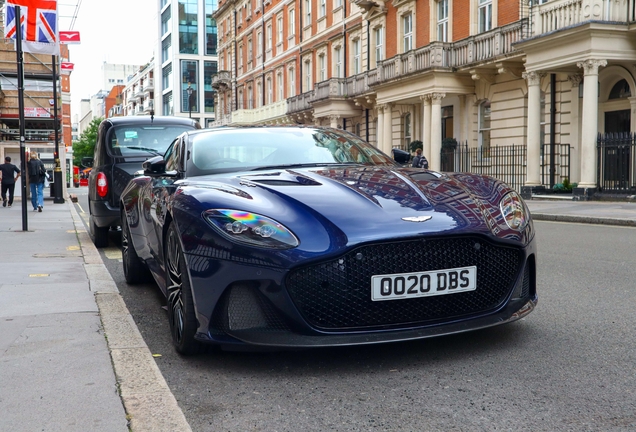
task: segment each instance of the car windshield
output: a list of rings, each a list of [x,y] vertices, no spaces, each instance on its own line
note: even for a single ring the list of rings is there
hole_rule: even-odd
[[[126,126],[118,126],[114,127],[110,135],[109,146],[109,153],[116,156],[149,156],[163,155],[176,136],[188,130],[192,130],[192,128],[187,126],[169,126],[149,125],[145,126],[139,125],[130,125]]]
[[[188,165],[188,175],[199,175],[220,172],[285,168],[293,168],[317,166],[358,164],[367,165],[395,165],[394,161],[374,147],[352,133],[331,129],[319,129],[299,127],[273,127],[271,128],[253,128],[221,129],[197,134],[192,137],[191,159],[193,163]]]

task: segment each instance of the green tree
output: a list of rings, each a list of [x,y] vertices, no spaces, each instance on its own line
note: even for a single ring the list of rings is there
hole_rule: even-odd
[[[81,167],[81,161],[83,157],[93,157],[95,147],[97,140],[98,128],[103,118],[95,118],[90,123],[88,127],[81,133],[79,140],[73,142],[73,164],[77,166]]]

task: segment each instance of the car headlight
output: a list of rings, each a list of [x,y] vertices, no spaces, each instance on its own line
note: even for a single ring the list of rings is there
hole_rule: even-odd
[[[500,202],[500,210],[508,226],[513,230],[522,231],[528,223],[529,215],[525,205],[521,197],[515,191],[511,191],[502,198]]]
[[[264,216],[249,212],[226,209],[216,209],[212,210],[207,210],[204,214],[205,218],[225,237],[233,241],[259,247],[278,249],[290,249],[298,246],[299,242],[292,232],[276,221]]]

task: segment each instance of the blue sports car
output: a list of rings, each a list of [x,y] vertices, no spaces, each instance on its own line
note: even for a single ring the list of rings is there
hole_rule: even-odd
[[[536,250],[533,225],[527,207],[518,194],[496,178],[464,173],[444,173],[402,166],[352,133],[331,128],[296,126],[265,126],[261,127],[226,127],[182,133],[164,154],[145,161],[143,174],[132,179],[121,195],[123,268],[128,283],[142,282],[150,273],[167,299],[170,328],[175,349],[182,354],[195,354],[211,344],[229,348],[240,346],[291,348],[367,344],[411,340],[474,330],[514,321],[530,313],[536,305]]]

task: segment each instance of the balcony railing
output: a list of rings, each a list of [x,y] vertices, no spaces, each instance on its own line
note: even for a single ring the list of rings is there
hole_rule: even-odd
[[[621,2],[617,2],[609,0],[591,0],[585,3],[581,0],[553,0],[546,3],[535,5],[531,7],[530,12],[532,27],[531,35],[536,36],[555,31],[579,24],[585,22],[593,21],[620,22],[632,22],[636,21],[635,1]]]
[[[230,71],[218,71],[217,74],[212,77],[212,84],[211,84],[213,88],[218,89],[222,86],[229,86],[231,81],[231,75]]]
[[[232,112],[232,118],[231,120],[233,124],[253,124],[264,123],[268,121],[283,117],[287,114],[287,101],[281,101],[271,104],[265,105],[265,106],[253,109],[242,109]]]
[[[143,86],[143,90],[144,92],[153,91],[154,89],[154,79],[152,78],[148,78],[144,81]]]
[[[51,129],[25,129],[25,137],[26,141],[53,141],[55,131]],[[0,140],[5,141],[19,141],[20,137],[20,129],[0,129]],[[60,139],[61,137],[61,131],[60,133]]]
[[[294,113],[312,109],[310,103],[313,98],[313,90],[287,99],[287,113]]]

